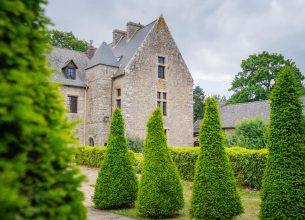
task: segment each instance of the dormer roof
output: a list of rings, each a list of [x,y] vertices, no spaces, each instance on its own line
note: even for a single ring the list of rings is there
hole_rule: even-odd
[[[68,66],[69,66],[70,63],[72,63],[75,68],[78,69],[77,64],[76,66],[75,62],[71,59],[66,61],[61,69],[63,70],[64,69]]]

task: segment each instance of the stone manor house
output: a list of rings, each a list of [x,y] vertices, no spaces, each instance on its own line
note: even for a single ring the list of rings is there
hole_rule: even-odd
[[[141,23],[127,22],[126,31],[114,29],[112,43],[108,44],[104,42],[96,51],[91,42],[85,53],[55,47],[48,56],[52,68],[57,70],[50,81],[62,83],[61,91],[65,99],[69,117],[73,120],[79,120],[77,137],[81,144],[95,146],[106,145],[108,136],[111,114],[115,107],[121,108],[125,119],[126,134],[142,138],[146,137],[146,123],[152,112],[157,106],[161,107],[168,144],[175,146],[193,146],[193,100],[192,95],[193,79],[171,34],[162,16],[144,27]]]

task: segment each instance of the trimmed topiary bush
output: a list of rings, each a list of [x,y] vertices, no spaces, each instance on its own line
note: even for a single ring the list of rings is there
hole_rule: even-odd
[[[79,189],[83,178],[79,176],[78,170],[72,165],[73,149],[67,146],[75,141],[70,135],[72,127],[67,121],[61,95],[58,91],[58,86],[48,81],[51,75],[46,58],[48,40],[46,30],[49,22],[44,15],[45,1],[39,0],[29,0],[25,1],[17,0],[5,0],[0,3],[0,105],[0,219],[80,219],[86,219],[86,210],[82,204],[83,196]]]
[[[104,209],[115,208],[129,207],[133,205],[137,197],[137,178],[134,170],[132,166],[132,162],[129,156],[125,137],[123,116],[120,109],[116,108],[114,111],[111,122],[109,138],[108,139],[108,144],[106,153],[100,167],[99,175],[96,181],[95,190],[93,199],[95,207]]]
[[[236,184],[233,172],[227,156],[225,152],[224,142],[224,138],[221,127],[218,109],[217,100],[209,97],[206,101],[206,108],[203,121],[200,128],[199,139],[201,149],[199,155],[196,165],[195,176],[193,187],[191,200],[190,217],[196,219],[231,219],[235,216],[243,212],[243,209],[240,198],[236,188]]]
[[[183,196],[182,187],[177,169],[172,159],[168,149],[164,132],[161,110],[158,107],[152,114],[147,124],[147,135],[144,147],[144,158],[141,181],[140,182],[138,197],[138,208],[140,213],[146,216],[153,217],[163,217],[171,215],[183,208],[184,203]]]
[[[300,96],[297,88],[300,82],[296,80],[293,68],[284,68],[279,75],[274,88],[270,97],[271,105],[270,125],[268,146],[269,150],[269,154],[263,180],[262,192],[261,196],[262,200],[260,218],[263,219],[305,219],[305,130],[305,123],[302,112],[302,105],[300,101]]]

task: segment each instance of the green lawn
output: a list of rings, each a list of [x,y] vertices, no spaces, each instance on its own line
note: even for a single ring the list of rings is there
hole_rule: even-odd
[[[241,196],[243,205],[245,211],[242,215],[235,218],[235,220],[253,220],[258,219],[259,209],[260,200],[259,195],[259,191],[254,191],[243,188],[238,188],[239,192]],[[192,182],[183,181],[184,193],[185,201],[185,205],[183,210],[179,212],[179,215],[175,216],[176,217],[171,219],[180,220],[185,220],[189,219],[188,214],[188,213],[190,206],[191,188]],[[131,209],[126,209],[112,210],[112,212],[121,215],[141,220],[142,219],[149,219],[147,218],[141,217],[137,209],[135,208],[129,208]]]

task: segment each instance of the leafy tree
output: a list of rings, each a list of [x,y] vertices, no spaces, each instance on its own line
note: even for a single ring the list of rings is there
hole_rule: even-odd
[[[193,118],[194,122],[198,120],[199,119],[203,118],[204,110],[204,104],[205,96],[203,90],[200,86],[196,86],[194,90],[193,91],[193,102],[194,100],[193,109],[194,113]]]
[[[304,87],[300,81],[305,79],[293,61],[285,59],[281,54],[271,53],[264,51],[263,53],[250,55],[247,59],[242,61],[241,65],[242,71],[237,74],[234,79],[231,87],[228,91],[233,91],[234,94],[230,97],[227,103],[231,104],[235,103],[239,103],[255,101],[260,100],[265,100],[269,99],[270,93],[275,84],[275,80],[281,70],[285,67],[289,66],[293,68],[297,79],[298,79],[298,87],[304,95]]]
[[[182,208],[184,204],[182,188],[177,168],[174,163],[168,149],[164,132],[161,109],[157,108],[152,114],[147,124],[147,134],[144,147],[144,160],[142,168],[142,175],[139,188],[138,199],[138,208],[140,213],[150,217],[161,217],[168,216],[176,212]]]
[[[137,137],[138,136],[127,135],[126,139],[127,141],[128,148],[134,152],[139,153],[143,153],[144,143],[144,139]]]
[[[236,146],[253,149],[258,149],[265,148],[266,146],[265,136],[267,128],[264,122],[261,118],[257,118],[255,119],[245,119],[239,122],[236,126],[232,134],[228,135],[227,136],[227,146]]]
[[[226,96],[222,96],[218,94],[215,94],[211,96],[211,98],[215,98],[216,99],[220,102],[224,103],[228,101],[227,100]]]
[[[131,158],[129,157],[126,139],[125,137],[124,120],[120,109],[116,108],[113,114],[110,127],[110,132],[108,140],[108,144],[106,154],[101,164],[99,174],[96,182],[93,200],[96,207],[104,209],[112,208],[129,207],[133,205],[137,197],[137,178],[131,162]]]
[[[206,108],[204,118],[200,128],[199,138],[200,144],[200,152],[196,164],[193,188],[191,200],[190,217],[196,219],[231,219],[235,216],[243,212],[243,209],[239,195],[236,188],[236,182],[234,176],[228,157],[225,152],[224,142],[224,138],[221,127],[219,114],[217,100],[212,98],[207,98],[206,103]]]
[[[48,66],[46,57],[48,41],[46,26],[50,24],[44,15],[45,0],[29,0],[25,1],[17,0],[3,0],[0,5],[0,115],[0,216],[6,219],[86,219],[86,211],[82,203],[83,196],[79,189],[82,179],[78,171],[72,164],[73,149],[67,146],[74,142],[70,135],[71,127],[65,116],[65,109],[62,104],[62,98],[58,91],[58,87],[49,81],[52,72],[46,67]]]
[[[74,50],[82,52],[85,52],[86,48],[87,48],[88,44],[85,40],[80,40],[74,36],[75,35],[71,32],[64,32],[57,30],[51,30],[49,31],[50,39],[50,44],[53,46]]]
[[[279,75],[275,86],[270,97],[271,105],[270,125],[268,146],[269,150],[266,167],[263,179],[262,192],[261,196],[262,198],[260,218],[263,219],[305,219],[305,159],[305,123],[302,112],[302,104],[300,100],[300,94],[297,88],[300,82],[296,75],[294,68],[288,67],[283,69]]]

